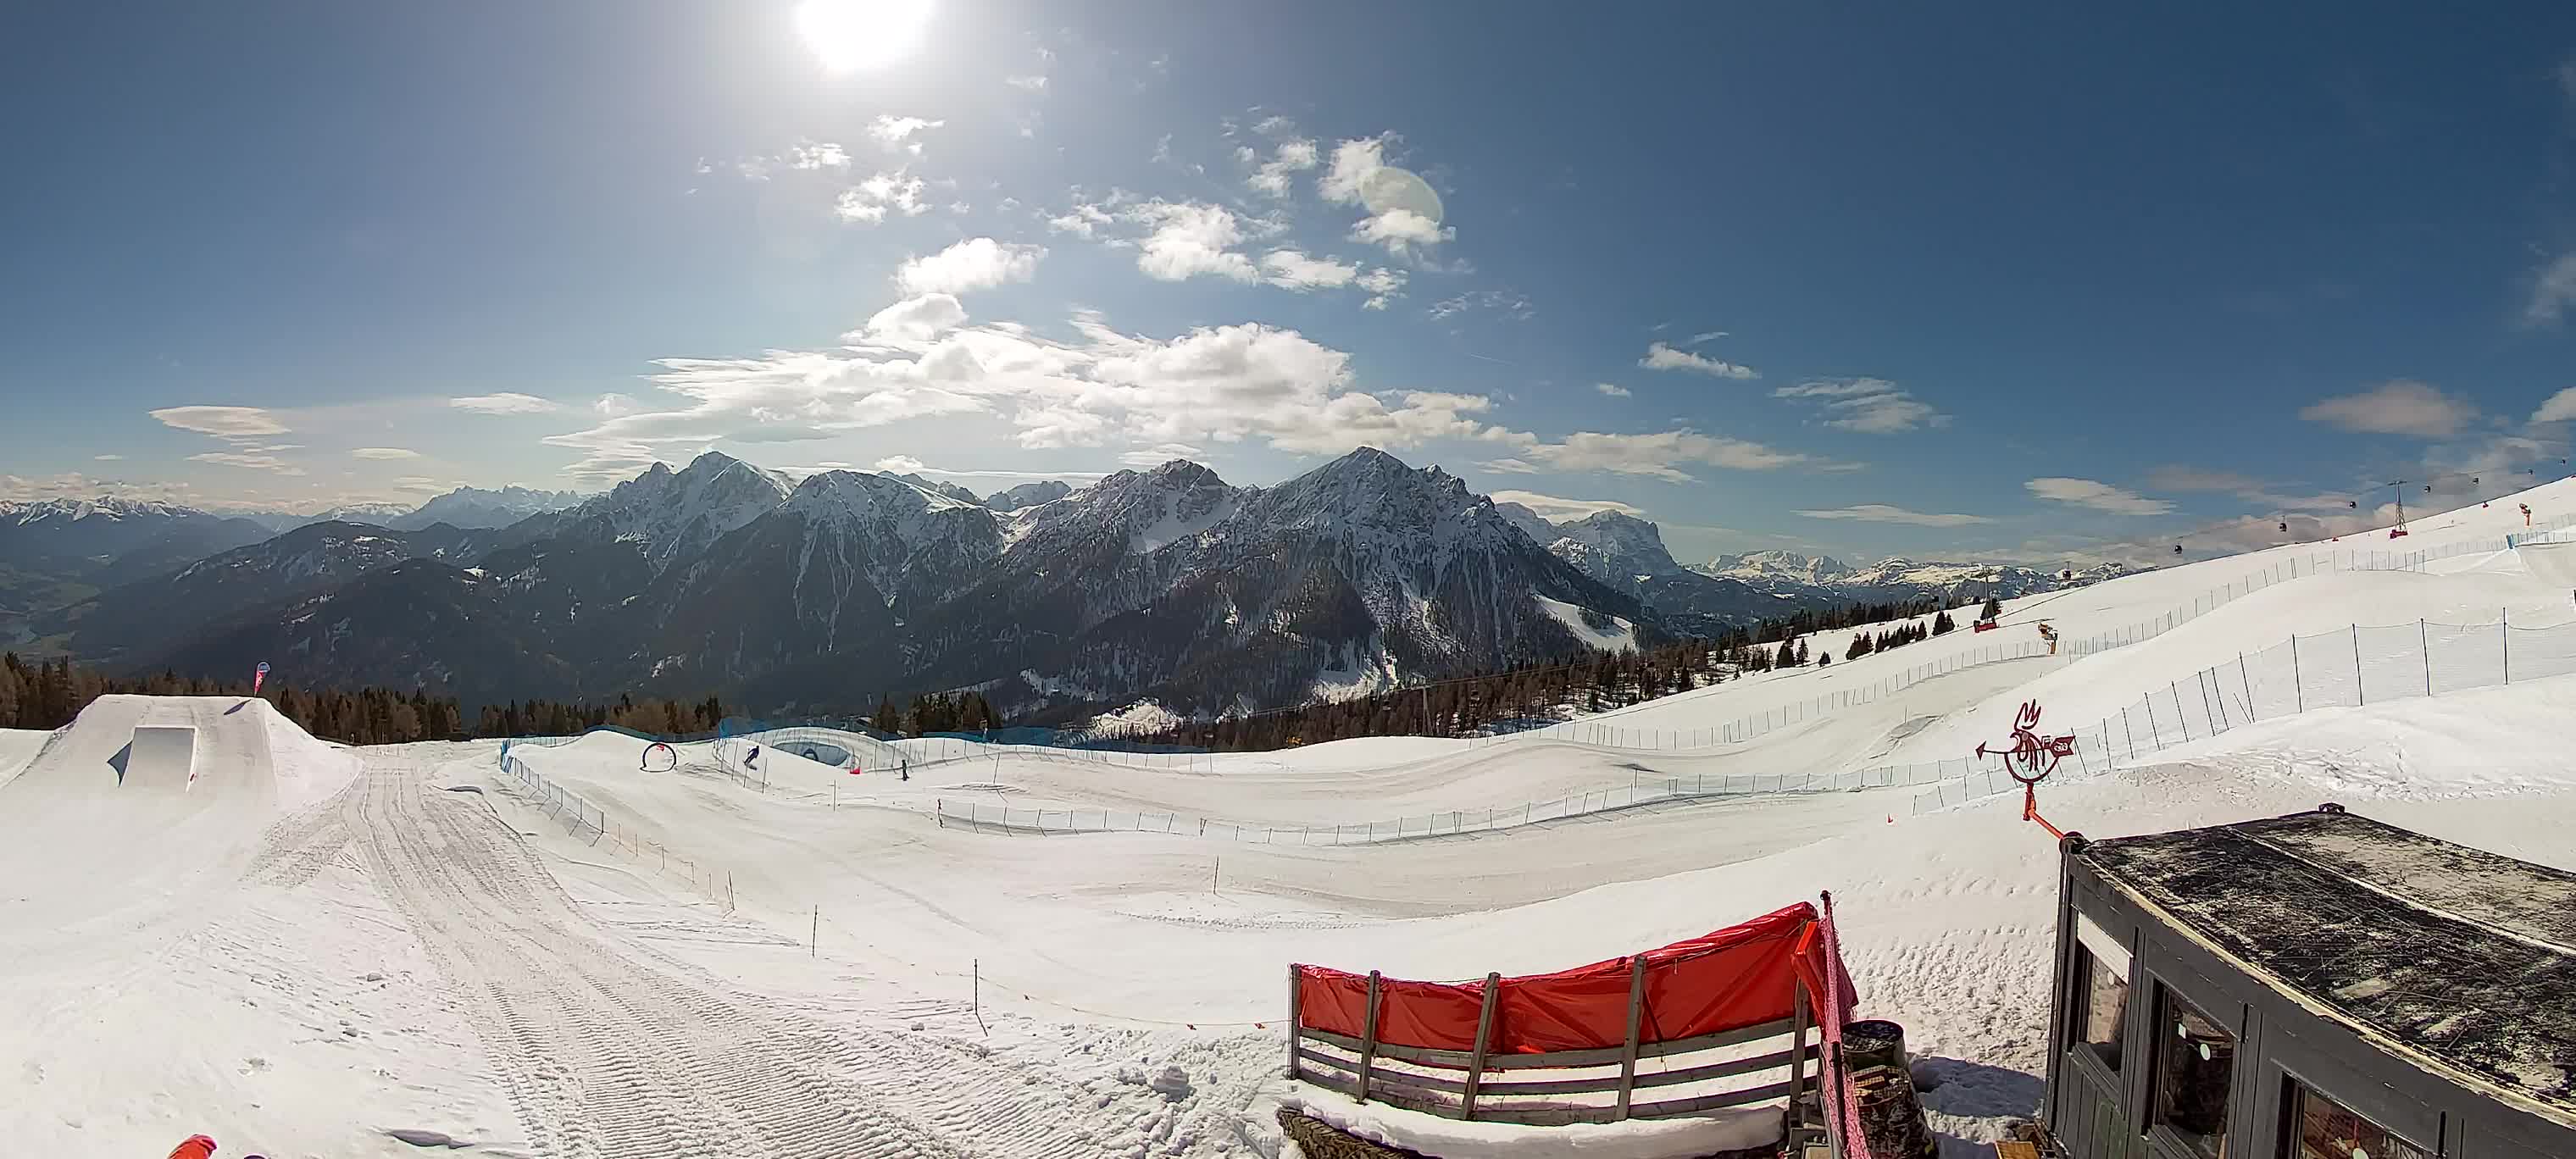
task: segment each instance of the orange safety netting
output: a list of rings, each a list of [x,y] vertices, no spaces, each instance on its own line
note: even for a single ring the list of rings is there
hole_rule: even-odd
[[[1811,979],[1835,979],[1810,991],[1840,995],[1836,1023],[1853,1001],[1841,965],[1818,934],[1819,914],[1813,905],[1802,903],[1703,936],[1640,953],[1646,964],[1640,1043],[1675,1041],[1765,1024],[1791,1018],[1802,965]],[[1626,1041],[1632,959],[1623,957],[1547,974],[1500,979],[1489,1054],[1528,1054],[1622,1046]],[[1377,1042],[1460,1052],[1474,1050],[1484,984],[1416,982],[1381,978]],[[1368,977],[1315,966],[1299,966],[1299,1020],[1307,1027],[1357,1038],[1365,1037]]]

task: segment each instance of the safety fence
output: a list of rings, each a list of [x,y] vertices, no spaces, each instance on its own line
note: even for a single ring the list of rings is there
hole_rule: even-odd
[[[1806,902],[1691,940],[1551,974],[1451,983],[1406,981],[1300,964],[1290,966],[1288,1077],[1351,1095],[1447,1118],[1550,1125],[1671,1117],[1780,1102],[1784,1137],[1799,1131],[1812,1062],[1834,1155],[1852,1157],[1869,1153],[1850,1112],[1856,1093],[1840,1066],[1840,1029],[1855,998],[1830,929],[1830,898],[1823,914]]]
[[[2064,765],[2052,776],[2088,777],[2175,745],[2219,735],[2249,724],[2327,707],[2357,707],[2576,673],[2576,623],[2516,628],[2503,615],[2494,623],[2465,625],[2431,623],[2361,626],[2310,636],[2295,635],[2272,647],[2247,653],[2179,679],[2075,734],[2076,765]],[[2017,790],[2018,784],[1997,767],[1945,781],[1915,797],[1917,813]]]
[[[1931,784],[1972,771],[1973,762],[1964,760],[1883,767],[1838,773],[1748,774],[1633,778],[1631,784],[1543,801],[1529,801],[1517,810],[1507,806],[1444,811],[1379,820],[1307,824],[1263,824],[1161,812],[1083,808],[1044,809],[985,803],[972,797],[936,797],[934,814],[939,825],[1010,835],[1045,836],[1132,832],[1174,834],[1263,844],[1364,845],[1510,829],[1669,803],[1762,795],[1834,792]]]
[[[503,772],[527,791],[534,803],[564,826],[566,833],[595,847],[605,847],[625,856],[643,868],[686,883],[729,913],[734,909],[733,879],[729,872],[674,853],[662,843],[641,837],[630,824],[621,823],[607,812],[538,773],[517,757],[505,755],[500,764]]]

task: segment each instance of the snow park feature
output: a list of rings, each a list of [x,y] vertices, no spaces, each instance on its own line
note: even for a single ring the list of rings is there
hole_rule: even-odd
[[[196,733],[193,726],[169,724],[138,724],[132,730],[120,779],[141,789],[154,786],[192,788],[195,780]]]
[[[1901,1022],[1907,1066],[1880,1070],[1857,1108],[1906,1074],[1931,1129],[1955,1155],[2049,1121],[2062,850],[2034,825],[1993,753],[2026,701],[2047,706],[2033,738],[2077,737],[2039,792],[2048,822],[2100,841],[2237,824],[2334,801],[2426,837],[2568,871],[2576,791],[2562,732],[2576,705],[2576,623],[2566,591],[2503,541],[2527,532],[2513,501],[2411,517],[2408,553],[2291,544],[2002,601],[2003,635],[1952,632],[1819,668],[1761,671],[1514,737],[1378,737],[1250,753],[1132,754],[935,738],[871,741],[912,758],[911,778],[851,775],[764,734],[758,776],[701,739],[621,735],[494,741],[341,748],[303,736],[259,698],[102,698],[57,733],[0,733],[0,1070],[0,1135],[30,1154],[160,1154],[195,1130],[268,1155],[513,1155],[1294,1155],[1281,1113],[1438,1158],[1680,1159],[1728,1144],[1717,1132],[1790,1114],[1786,1096],[1718,1113],[1546,1127],[1444,1115],[1350,1096],[1287,1077],[1284,969],[1300,961],[1450,983],[1478,1012],[1483,978],[1541,977],[1597,962],[1625,1052],[1626,958],[1829,894],[1857,1013]],[[197,787],[119,782],[116,761],[141,724],[195,727]],[[2309,1089],[2427,1150],[2444,1143],[2361,1105],[2318,1072]],[[1646,1054],[1660,1024],[1640,1017],[1638,1079],[1719,1064]],[[1546,1100],[1481,1088],[1557,1078],[1506,1067],[1479,1075],[1479,1107]],[[2556,482],[2522,494],[2545,526],[2576,505],[2576,486]],[[2062,633],[2057,656],[2023,626],[2044,618]],[[1385,1054],[1371,1068],[1456,1078]],[[1632,1086],[1632,1108],[1692,1087]],[[1839,650],[1844,629],[1799,638]]]
[[[2287,1155],[2408,1159],[2509,1159],[2576,1154],[2576,1020],[2566,996],[2576,979],[2576,874],[2429,837],[2330,804],[2289,815],[2097,841],[2072,833],[2063,842],[2054,998],[2042,1142],[2069,1159],[2121,1159],[2142,1153]]]

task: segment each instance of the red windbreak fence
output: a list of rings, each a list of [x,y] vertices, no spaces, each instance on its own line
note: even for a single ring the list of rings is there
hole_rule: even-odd
[[[1687,1039],[1791,1018],[1799,952],[1822,953],[1811,932],[1820,917],[1814,905],[1800,903],[1738,925],[1636,955],[1646,961],[1642,1043]],[[1621,1046],[1626,1040],[1633,963],[1624,956],[1553,973],[1499,979],[1496,1017],[1488,1045],[1489,1055],[1527,1054]],[[1475,1048],[1482,1004],[1483,983],[1437,983],[1381,979],[1376,1042],[1464,1052]],[[1301,965],[1298,1007],[1302,1025],[1358,1038],[1367,1032],[1368,975]]]
[[[1679,943],[1553,973],[1461,983],[1407,981],[1304,965],[1292,967],[1290,1076],[1353,1095],[1449,1117],[1554,1124],[1711,1113],[1780,1101],[1785,1132],[1820,1133],[1844,1159],[1867,1156],[1849,1122],[1850,1088],[1839,1067],[1839,1030],[1855,1001],[1831,925],[1831,898],[1821,910],[1805,902]]]

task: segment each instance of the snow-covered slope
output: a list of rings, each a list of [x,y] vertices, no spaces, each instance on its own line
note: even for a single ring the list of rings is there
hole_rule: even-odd
[[[366,775],[348,797],[234,820],[204,837],[203,864],[148,856],[175,844],[113,830],[101,850],[65,845],[98,830],[89,792],[111,782],[99,740],[0,787],[0,881],[43,883],[34,923],[0,906],[0,1074],[22,1076],[31,1097],[0,1101],[0,1130],[37,1154],[148,1153],[187,1131],[212,1128],[232,1148],[391,1156],[393,1125],[438,1131],[470,1149],[690,1149],[762,1157],[919,1151],[1198,1158],[1277,1149],[1282,966],[1305,960],[1397,977],[1468,978],[1603,960],[1832,891],[1864,1013],[1904,1024],[1920,1065],[1945,1080],[1925,1100],[1951,1151],[2032,1113],[2048,1039],[2058,847],[2021,817],[2017,798],[1916,815],[1907,789],[1745,795],[1643,807],[1471,835],[1335,844],[1311,840],[1315,825],[1505,813],[1532,800],[1617,790],[1662,777],[1829,775],[1919,748],[1958,756],[2009,728],[2011,708],[2037,696],[2054,720],[2336,619],[2469,618],[2490,605],[2532,625],[2564,592],[2500,548],[2521,520],[2471,508],[2416,521],[2413,536],[2299,545],[2008,600],[2000,633],[1960,632],[1826,668],[1771,672],[1627,709],[1594,721],[1620,748],[1564,734],[1483,742],[1382,738],[1278,752],[1170,756],[997,750],[857,776],[770,754],[771,771],[705,745],[682,745],[679,768],[641,772],[644,741],[605,734],[514,751],[526,776],[502,776],[489,744],[365,750]],[[2101,838],[2250,819],[2339,802],[2436,837],[2575,870],[2576,780],[2562,757],[2576,677],[2287,714],[2042,786],[2054,823]],[[877,511],[884,522],[804,519],[815,543],[936,542],[943,497],[861,479],[832,508]],[[2101,643],[2053,657],[1978,663],[1879,697],[1846,694],[2050,621],[2071,643]],[[958,809],[1085,817],[1144,831],[1033,840],[1008,827],[942,826]],[[1722,721],[1803,704],[1789,724],[1741,741],[1682,743]],[[1232,519],[1141,558],[1122,524],[1096,541],[1119,559],[1157,558],[1226,541]],[[2576,514],[2576,484],[2532,493],[2544,521]],[[1485,516],[1469,512],[1448,542],[1474,539]],[[1390,515],[1381,534],[1433,535]]]

